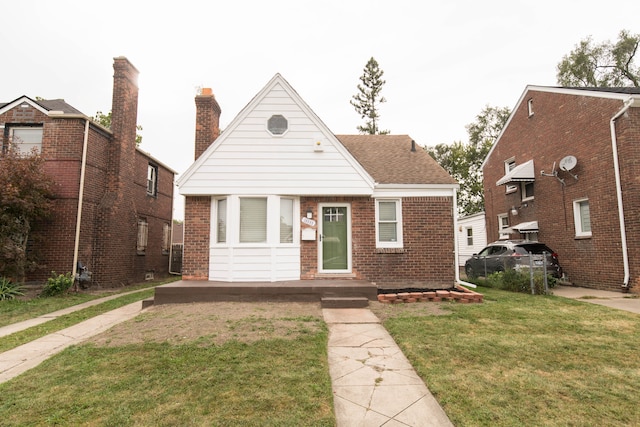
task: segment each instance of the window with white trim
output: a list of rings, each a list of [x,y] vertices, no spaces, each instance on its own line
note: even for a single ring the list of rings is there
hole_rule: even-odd
[[[147,183],[147,195],[155,197],[157,196],[157,187],[158,167],[150,163],[148,164]]]
[[[216,227],[216,243],[226,243],[227,229],[227,198],[216,200],[216,221],[215,219]]]
[[[23,154],[30,154],[33,150],[39,153],[42,151],[42,147],[43,127],[36,127],[31,126],[27,127],[9,127],[9,140],[12,148]]]
[[[471,227],[467,227],[466,230],[467,246],[473,246],[473,228]]]
[[[512,171],[516,166],[515,158],[512,158],[505,161],[504,164],[505,171],[505,175]],[[506,188],[505,192],[507,193],[511,193],[517,191],[518,187],[515,185],[510,185],[508,184],[504,187]]]
[[[534,182],[521,182],[521,199],[522,201],[526,201],[533,200],[534,198]]]
[[[240,197],[240,204],[239,243],[267,243],[267,197]]]
[[[534,115],[533,104],[533,98],[530,98],[527,103],[528,109],[528,117],[532,117]]]
[[[148,224],[146,218],[138,218],[137,242],[137,254],[142,255],[146,253],[147,244],[148,240]]]
[[[401,199],[376,199],[376,246],[382,248],[399,248],[403,247],[402,230],[402,220]]]
[[[273,135],[278,136],[283,135],[288,129],[288,120],[282,115],[273,115],[268,119],[267,124],[267,128],[269,132]]]
[[[290,198],[280,198],[280,243],[293,243],[293,238],[294,200]]]
[[[591,237],[591,223],[589,201],[586,197],[585,199],[581,199],[573,201],[574,221],[576,237]]]
[[[508,214],[502,214],[498,215],[498,220],[499,238],[502,239],[508,239],[509,237],[509,233],[505,231],[509,226],[509,219]]]

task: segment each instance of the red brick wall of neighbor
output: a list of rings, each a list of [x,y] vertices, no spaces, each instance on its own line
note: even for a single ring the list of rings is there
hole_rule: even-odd
[[[418,287],[422,286],[447,288],[453,286],[455,279],[455,267],[452,198],[442,197],[404,198],[402,202],[403,228],[403,251],[376,249],[375,240],[375,200],[367,197],[302,197],[301,202],[301,215],[305,215],[309,208],[318,222],[322,218],[318,218],[317,203],[344,202],[351,203],[352,255],[352,270],[357,279],[362,279],[374,282],[380,287],[388,286],[397,287]],[[317,277],[317,241],[301,241],[301,279],[313,279]]]
[[[172,223],[173,173],[159,164],[159,193],[157,199],[146,196],[147,157],[135,150],[137,91],[135,84],[136,70],[123,58],[119,58],[114,65],[120,77],[114,79],[113,129],[126,128],[128,137],[120,140],[123,144],[113,142],[111,133],[91,124],[89,135],[78,259],[89,267],[93,274],[94,283],[103,286],[113,286],[144,280],[146,271],[154,271],[156,277],[168,275],[168,256],[162,254],[162,223]],[[35,226],[30,247],[39,258],[39,268],[27,276],[27,281],[43,281],[54,271],[58,274],[72,271],[85,119],[52,119],[35,109],[12,109],[0,117],[0,123],[43,123],[43,154],[46,158],[45,169],[55,181],[55,199],[51,216]],[[149,247],[145,256],[136,256],[137,217],[144,214],[149,222]]]
[[[208,280],[209,268],[209,261],[211,214],[211,198],[208,196],[186,196],[185,203],[184,238],[183,255],[182,276],[183,280]]]
[[[547,244],[559,254],[560,261],[571,282],[579,286],[619,290],[623,282],[623,266],[609,121],[622,107],[621,101],[532,91],[527,94],[495,148],[484,170],[485,209],[488,241],[499,239],[497,214],[508,213],[510,225],[535,220],[539,222],[539,240]],[[628,241],[633,247],[629,254],[638,254],[638,229],[637,225],[638,193],[638,113],[632,111],[618,121],[618,135],[622,162],[623,188],[628,197],[625,202],[626,216],[633,226],[628,229]],[[505,195],[505,186],[496,186],[495,182],[504,175],[504,161],[513,156],[517,165],[534,158],[535,173],[534,198],[513,217],[509,212],[511,207],[522,205],[520,191]],[[575,237],[573,213],[573,200],[589,197],[592,229],[592,238],[580,239]],[[558,171],[558,162],[567,155],[575,156],[578,162],[572,173],[578,176],[577,180],[567,173],[559,170],[558,176],[566,181],[564,186],[554,177],[541,176],[541,171],[551,173],[555,161]],[[528,117],[527,101],[533,99],[534,116]],[[635,264],[632,269],[637,277],[639,267]],[[636,118],[631,128],[628,123],[632,116]]]

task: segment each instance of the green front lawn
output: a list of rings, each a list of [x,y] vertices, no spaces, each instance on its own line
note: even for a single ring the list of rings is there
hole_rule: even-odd
[[[479,292],[485,295],[485,303],[465,305],[457,303],[444,304],[451,314],[435,316],[397,306],[378,307],[388,316],[384,324],[456,426],[619,426],[640,425],[638,406],[640,385],[640,315],[578,301],[550,296],[533,296],[479,287]]]

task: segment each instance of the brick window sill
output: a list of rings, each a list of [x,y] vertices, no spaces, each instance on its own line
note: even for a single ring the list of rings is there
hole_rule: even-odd
[[[376,253],[379,254],[398,254],[407,253],[409,249],[401,248],[376,248]]]

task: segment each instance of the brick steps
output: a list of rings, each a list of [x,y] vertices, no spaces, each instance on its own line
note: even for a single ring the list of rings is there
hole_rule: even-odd
[[[483,295],[465,288],[457,287],[453,290],[442,290],[418,292],[384,293],[377,296],[379,302],[392,304],[403,303],[425,302],[430,301],[434,302],[445,301],[454,301],[462,303],[479,303],[483,302]]]

